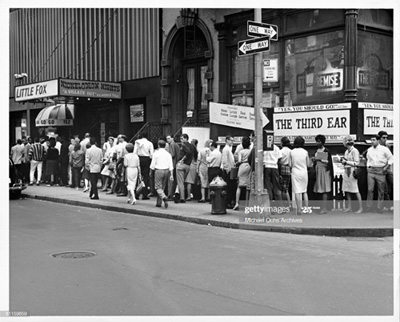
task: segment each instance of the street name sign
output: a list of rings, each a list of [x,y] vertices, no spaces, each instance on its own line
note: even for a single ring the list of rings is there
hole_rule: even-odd
[[[257,53],[262,52],[269,51],[270,38],[268,35],[267,37],[263,37],[244,40],[238,42],[238,56],[243,56]]]
[[[278,39],[278,26],[271,24],[257,22],[251,21],[247,21],[247,35],[250,37],[264,37],[266,36],[270,37],[270,40],[277,41]]]

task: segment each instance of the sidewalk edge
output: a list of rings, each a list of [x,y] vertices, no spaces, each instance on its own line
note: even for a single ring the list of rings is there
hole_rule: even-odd
[[[253,224],[228,222],[203,218],[191,217],[160,212],[149,211],[133,208],[132,209],[102,204],[96,204],[83,201],[70,200],[59,198],[40,195],[27,194],[23,194],[22,197],[59,203],[76,206],[99,209],[110,211],[127,213],[137,215],[160,218],[176,220],[205,225],[209,225],[217,227],[237,229],[259,231],[284,233],[306,235],[337,237],[393,237],[393,228],[325,228],[303,227],[268,226]]]

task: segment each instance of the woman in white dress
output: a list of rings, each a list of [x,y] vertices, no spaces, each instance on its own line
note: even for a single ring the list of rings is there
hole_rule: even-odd
[[[353,174],[360,160],[360,155],[358,150],[354,146],[354,139],[350,136],[345,136],[343,143],[347,149],[342,160],[342,164],[344,165],[345,172],[343,178],[343,185],[342,189],[346,196],[347,202],[346,209],[345,207],[344,212],[348,212],[352,211],[351,206],[351,194],[355,193],[358,201],[359,209],[354,213],[359,214],[363,212],[362,204],[362,200],[361,195],[358,188],[358,179],[354,178]]]
[[[250,184],[251,167],[250,167],[248,159],[251,151],[250,146],[251,142],[249,137],[243,137],[242,142],[242,148],[238,154],[238,163],[239,167],[238,172],[238,185],[236,191],[236,203],[232,210],[239,210],[239,202],[242,188],[247,188]]]
[[[201,203],[205,203],[206,199],[206,191],[209,187],[208,178],[208,168],[206,158],[210,151],[209,145],[214,141],[210,139],[205,142],[205,147],[200,150],[198,154],[197,165],[197,172],[200,178],[201,190],[201,199],[197,202]]]
[[[308,152],[304,148],[304,138],[297,136],[294,141],[294,147],[291,151],[289,159],[289,165],[291,169],[291,177],[292,191],[295,195],[296,207],[296,214],[300,215],[304,213],[302,209],[303,205],[303,199],[305,207],[308,207],[308,197],[307,193],[308,177],[307,169],[310,163]]]
[[[131,203],[133,206],[136,202],[135,193],[136,183],[139,175],[140,177],[140,163],[139,158],[137,154],[133,153],[134,149],[134,145],[132,143],[128,143],[125,148],[128,153],[124,155],[124,165],[126,169],[127,186],[128,194],[128,198],[127,203]]]

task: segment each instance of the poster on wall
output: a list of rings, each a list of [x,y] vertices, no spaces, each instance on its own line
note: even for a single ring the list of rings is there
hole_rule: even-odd
[[[142,104],[139,104],[135,105],[131,105],[130,108],[130,119],[131,123],[144,122],[144,105]]]
[[[198,141],[197,147],[199,151],[201,149],[205,146],[205,142],[210,138],[210,128],[198,127],[182,127],[182,133],[186,133],[189,137],[189,141],[190,143],[192,139],[197,139]]]

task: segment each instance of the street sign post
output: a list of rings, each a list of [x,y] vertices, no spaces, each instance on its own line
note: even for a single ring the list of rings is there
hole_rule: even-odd
[[[271,24],[257,22],[251,21],[247,21],[247,35],[250,37],[263,37],[267,36],[271,39],[269,40],[277,41],[278,39],[278,26]]]
[[[270,41],[269,36],[266,37],[254,38],[241,41],[238,42],[238,56],[243,56],[262,52],[269,51],[269,45]]]

